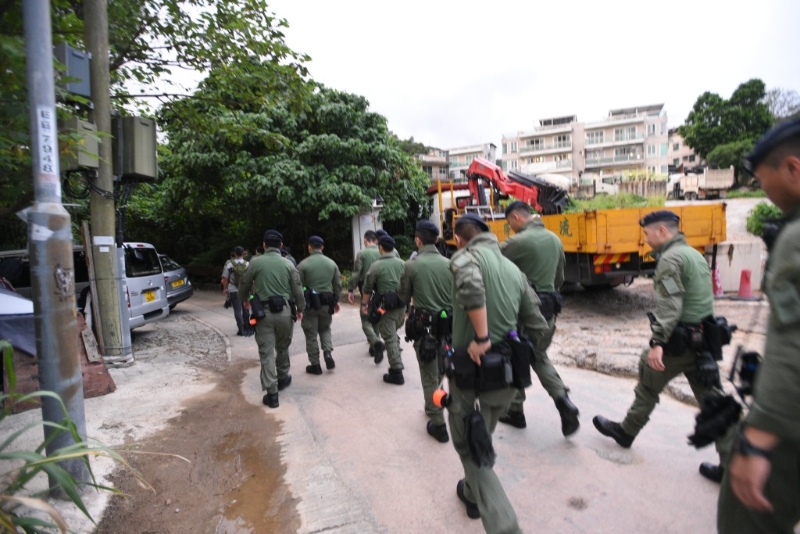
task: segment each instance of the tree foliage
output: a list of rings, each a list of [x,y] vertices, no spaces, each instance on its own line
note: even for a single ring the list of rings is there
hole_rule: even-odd
[[[774,88],[767,91],[763,100],[767,106],[775,121],[778,122],[792,117],[800,112],[800,96],[797,91],[778,88]]]
[[[133,202],[129,213],[139,236],[149,228],[155,242],[165,239],[163,230],[149,224],[163,220],[169,235],[186,236],[182,251],[174,254],[206,261],[197,251],[212,251],[216,255],[237,243],[252,247],[261,243],[265,228],[275,228],[283,232],[286,243],[299,244],[314,232],[326,238],[326,252],[340,248],[342,263],[349,257],[351,216],[370,210],[376,195],[384,198],[383,220],[397,220],[409,217],[409,207],[422,205],[427,177],[387,128],[385,117],[369,111],[369,102],[363,97],[331,89],[309,81],[300,91],[279,90],[274,71],[262,69],[259,63],[250,61],[214,69],[192,98],[181,99],[163,107],[158,119],[169,140],[159,160],[163,178],[145,211]],[[291,78],[291,68],[280,74]]]
[[[714,93],[704,92],[696,101],[684,124],[679,127],[679,132],[686,142],[701,158],[706,159],[716,147],[733,143],[752,143],[767,131],[774,121],[768,107],[763,101],[766,93],[764,83],[756,78],[741,84],[727,100]]]
[[[264,0],[111,0],[108,7],[111,83],[112,97],[119,107],[150,109],[143,97],[152,96],[163,103],[187,96],[179,81],[186,71],[206,72],[240,61],[257,61],[263,70],[275,75],[263,77],[273,83],[294,85],[294,90],[303,87],[308,74],[305,66],[308,56],[294,52],[286,45],[282,31],[288,24],[273,14]],[[0,5],[0,84],[0,233],[5,237],[13,234],[17,242],[24,234],[24,226],[12,214],[32,202],[32,190],[26,75],[21,2],[6,2]],[[63,41],[84,50],[83,0],[51,0],[54,44]],[[60,97],[60,111],[81,115],[86,113],[73,106],[67,106]],[[281,75],[290,70],[293,76]]]

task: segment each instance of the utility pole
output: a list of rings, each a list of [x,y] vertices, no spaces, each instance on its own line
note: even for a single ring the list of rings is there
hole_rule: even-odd
[[[75,312],[75,284],[72,245],[71,217],[62,205],[55,103],[52,38],[49,0],[24,0],[23,5],[24,32],[26,47],[27,81],[30,112],[30,131],[35,201],[27,213],[28,238],[40,387],[59,394],[79,434],[85,438],[86,432],[82,376],[78,348],[79,337]],[[42,396],[42,416],[45,422],[61,423],[64,415],[59,402],[47,396]],[[78,483],[89,481],[88,471],[82,458],[62,461],[61,465]],[[59,432],[47,446],[46,451],[49,456],[59,449],[74,444],[71,433]],[[44,431],[46,439],[58,431],[46,425]],[[50,476],[49,481],[51,490],[60,484]]]
[[[99,137],[99,165],[96,183],[98,189],[109,193],[108,197],[92,190],[90,207],[91,217],[92,249],[97,293],[94,297],[103,318],[100,325],[103,343],[102,352],[105,357],[125,356],[130,354],[130,341],[124,343],[121,320],[121,307],[119,292],[121,287],[118,274],[121,270],[118,260],[115,242],[115,205],[110,193],[114,191],[112,160],[111,131],[111,112],[109,92],[109,56],[107,8],[107,0],[83,0],[84,12],[85,41],[92,58],[90,73],[92,99],[94,106],[89,118],[96,126]]]

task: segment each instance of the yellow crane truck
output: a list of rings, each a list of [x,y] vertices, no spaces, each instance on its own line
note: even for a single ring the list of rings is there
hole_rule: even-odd
[[[716,261],[716,245],[726,240],[726,207],[724,203],[667,207],[624,208],[562,213],[566,203],[566,192],[554,185],[535,177],[513,173],[506,175],[498,166],[476,157],[469,169],[466,184],[439,183],[429,189],[429,194],[435,195],[432,219],[442,228],[442,252],[448,255],[455,249],[454,223],[459,216],[469,212],[480,214],[501,242],[511,236],[511,230],[505,219],[502,203],[507,202],[510,196],[528,203],[540,213],[545,226],[559,237],[563,245],[566,259],[565,282],[578,283],[586,287],[611,287],[631,283],[637,276],[654,273],[655,259],[646,243],[639,222],[647,213],[660,209],[673,210],[680,218],[680,228],[690,245],[705,255],[707,247],[712,248],[712,269]]]

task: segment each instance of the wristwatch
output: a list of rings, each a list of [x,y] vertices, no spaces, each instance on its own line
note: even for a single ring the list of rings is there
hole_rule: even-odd
[[[473,339],[476,343],[485,343],[490,341],[490,336],[488,335],[484,337],[480,338],[476,334]]]
[[[650,339],[649,341],[649,345],[651,348],[655,348],[657,346],[661,346],[663,349],[664,345],[664,342],[658,341],[654,339]]]
[[[737,429],[733,444],[733,451],[744,456],[758,456],[771,461],[772,451],[757,447],[750,442],[745,434],[741,425]]]

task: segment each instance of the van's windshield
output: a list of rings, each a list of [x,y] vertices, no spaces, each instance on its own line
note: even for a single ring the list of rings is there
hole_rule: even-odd
[[[126,270],[126,276],[130,278],[148,276],[159,274],[163,271],[155,249],[151,248],[138,248],[125,246]]]

